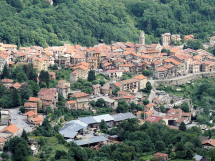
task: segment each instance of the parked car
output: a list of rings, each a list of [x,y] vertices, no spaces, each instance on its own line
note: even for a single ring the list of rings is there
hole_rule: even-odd
[[[13,119],[16,120],[16,117]]]
[[[31,128],[32,126],[32,128],[36,126],[32,125],[30,125]]]
[[[27,124],[29,124],[29,121],[26,121]]]

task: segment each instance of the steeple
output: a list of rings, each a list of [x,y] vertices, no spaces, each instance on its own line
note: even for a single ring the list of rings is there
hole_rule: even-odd
[[[139,44],[144,45],[145,45],[145,36],[143,31],[142,30],[140,36],[139,40]]]

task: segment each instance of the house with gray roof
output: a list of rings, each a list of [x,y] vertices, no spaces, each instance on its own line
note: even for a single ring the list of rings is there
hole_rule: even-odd
[[[104,143],[102,142],[109,140],[103,136],[94,136],[96,137],[87,138],[89,139],[75,140],[76,141],[69,139],[68,138],[67,142],[72,142],[72,141],[78,145],[83,146],[89,146],[94,145],[100,143]]]
[[[119,124],[121,121],[126,120],[133,118],[136,118],[136,116],[129,112],[125,113],[120,113],[112,115],[111,115],[114,119],[114,124]]]

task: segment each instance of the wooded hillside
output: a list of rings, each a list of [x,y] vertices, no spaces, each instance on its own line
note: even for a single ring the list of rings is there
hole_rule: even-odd
[[[52,7],[47,0],[0,0],[0,42],[15,44],[19,46],[24,46],[37,45],[45,47],[49,45],[51,46],[60,45],[64,43],[70,43],[90,46],[97,44],[97,40],[103,39],[107,43],[111,43],[111,41],[127,41],[138,42],[140,30],[144,30],[147,35],[146,38],[146,43],[157,42],[160,40],[160,35],[166,32],[174,33],[178,33],[182,35],[189,34],[194,34],[196,38],[202,39],[203,41],[207,41],[209,36],[211,36],[215,30],[215,26],[214,22],[215,16],[214,12],[215,0],[173,0],[161,0],[157,3],[152,0],[108,0],[54,0],[54,4]]]

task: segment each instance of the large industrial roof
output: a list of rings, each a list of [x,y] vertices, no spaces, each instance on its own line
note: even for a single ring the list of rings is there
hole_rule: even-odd
[[[104,141],[105,141],[109,140],[103,136],[95,136],[97,137],[88,138],[90,139],[76,140],[72,142],[76,143],[78,145],[85,145],[89,144],[96,143]],[[69,142],[73,140],[68,140],[68,142]]]
[[[135,118],[137,117],[132,114],[133,113],[128,112],[126,113],[122,113],[111,115],[114,119],[114,121],[119,121],[126,120],[131,118]]]

